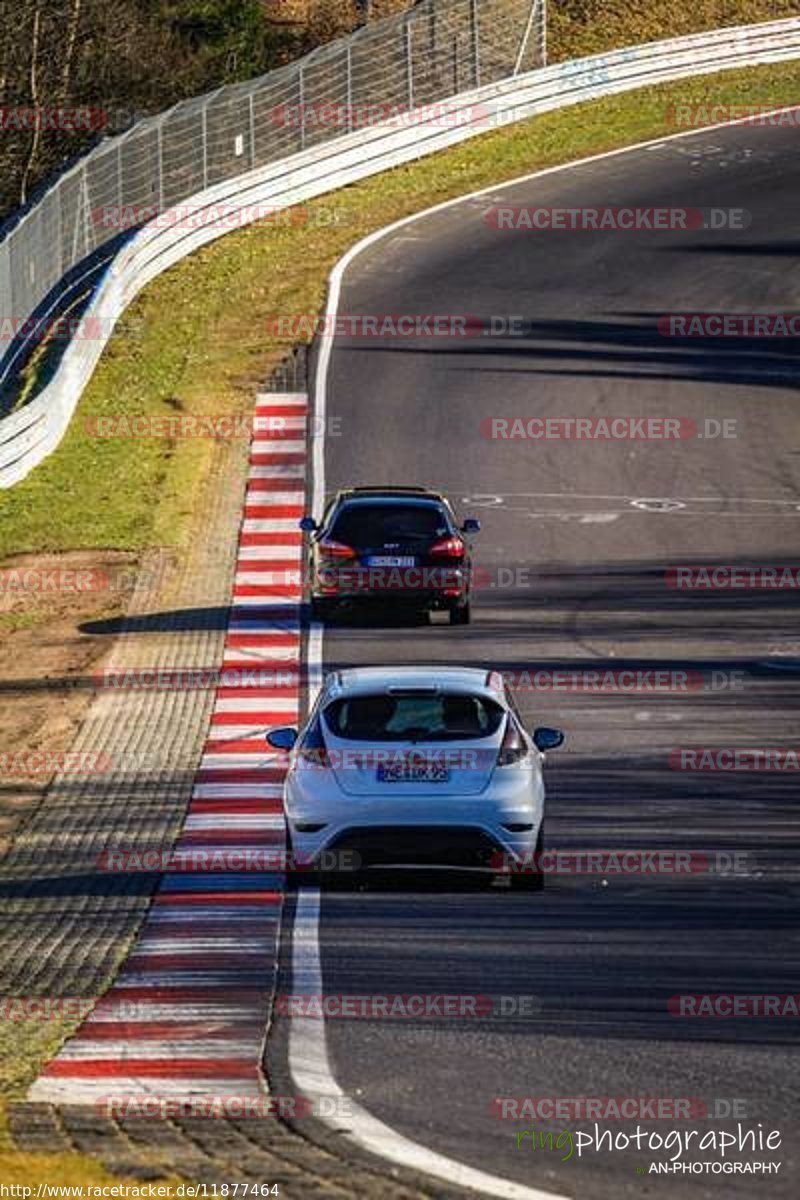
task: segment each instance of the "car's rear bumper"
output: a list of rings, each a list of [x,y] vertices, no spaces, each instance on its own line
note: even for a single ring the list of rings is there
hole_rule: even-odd
[[[363,867],[401,865],[409,866],[476,867],[502,872],[513,871],[514,864],[529,863],[536,848],[541,820],[531,821],[529,830],[512,833],[502,828],[493,829],[477,824],[406,824],[390,823],[329,827],[305,834],[290,823],[293,848],[303,861],[312,864],[323,862],[327,870],[350,872]]]
[[[336,571],[317,569],[311,584],[312,597],[317,601],[357,603],[361,601],[424,606],[448,606],[465,600],[469,591],[471,571],[469,566],[420,566],[401,568],[375,568],[364,566]]]
[[[328,591],[312,591],[312,599],[317,603],[336,605],[373,605],[414,607],[423,608],[446,608],[465,603],[469,596],[469,588],[466,583],[458,589],[382,589],[378,588]]]
[[[502,855],[502,847],[482,829],[467,827],[455,828],[444,826],[378,826],[374,827],[356,827],[344,831],[331,841],[329,849],[338,853],[351,852],[353,859],[363,866],[372,866],[396,864],[458,866],[490,866],[493,858]]]

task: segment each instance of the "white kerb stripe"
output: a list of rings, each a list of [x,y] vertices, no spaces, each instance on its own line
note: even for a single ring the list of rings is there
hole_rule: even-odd
[[[251,446],[251,453],[305,453],[306,444],[304,439],[280,439],[264,437],[254,437]]]

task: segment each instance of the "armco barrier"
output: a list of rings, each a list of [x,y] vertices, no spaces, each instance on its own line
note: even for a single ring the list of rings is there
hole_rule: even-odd
[[[558,108],[652,84],[734,68],[800,58],[800,17],[751,26],[735,27],[643,45],[534,70],[506,80],[470,90],[437,105],[436,115],[416,122],[396,119],[343,135],[198,192],[188,201],[194,213],[235,212],[259,205],[279,210],[443,149],[495,127]],[[146,226],[117,254],[85,314],[96,319],[103,336],[71,341],[54,378],[30,404],[0,422],[0,487],[10,487],[22,479],[58,445],[117,319],[146,284],[177,261],[228,231],[217,223],[188,229],[185,221],[171,224],[167,216]]]

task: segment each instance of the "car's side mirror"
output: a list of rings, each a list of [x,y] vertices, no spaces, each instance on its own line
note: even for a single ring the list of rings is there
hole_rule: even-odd
[[[281,727],[269,731],[266,735],[266,742],[272,747],[279,750],[290,751],[294,746],[298,736],[298,730],[293,727]]]
[[[565,740],[565,735],[561,730],[545,727],[539,727],[533,733],[533,741],[538,750],[543,753],[557,748],[563,744]]]
[[[311,515],[304,515],[299,522],[299,526],[302,531],[307,533],[311,533],[318,529],[318,523]]]
[[[463,523],[462,528],[462,532],[469,534],[478,533],[481,528],[481,522],[476,518],[466,518]]]

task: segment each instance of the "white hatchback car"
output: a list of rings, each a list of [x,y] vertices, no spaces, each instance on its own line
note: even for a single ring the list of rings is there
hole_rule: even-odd
[[[303,729],[278,728],[266,735],[270,747],[291,751],[283,796],[291,860],[316,866],[348,859],[362,867],[423,865],[481,868],[508,874],[515,885],[536,889],[543,885],[537,857],[543,849],[544,795],[542,772],[545,751],[559,746],[565,738],[561,731],[542,727],[528,734],[499,671],[435,666],[425,667],[368,667],[337,671],[328,675]]]

